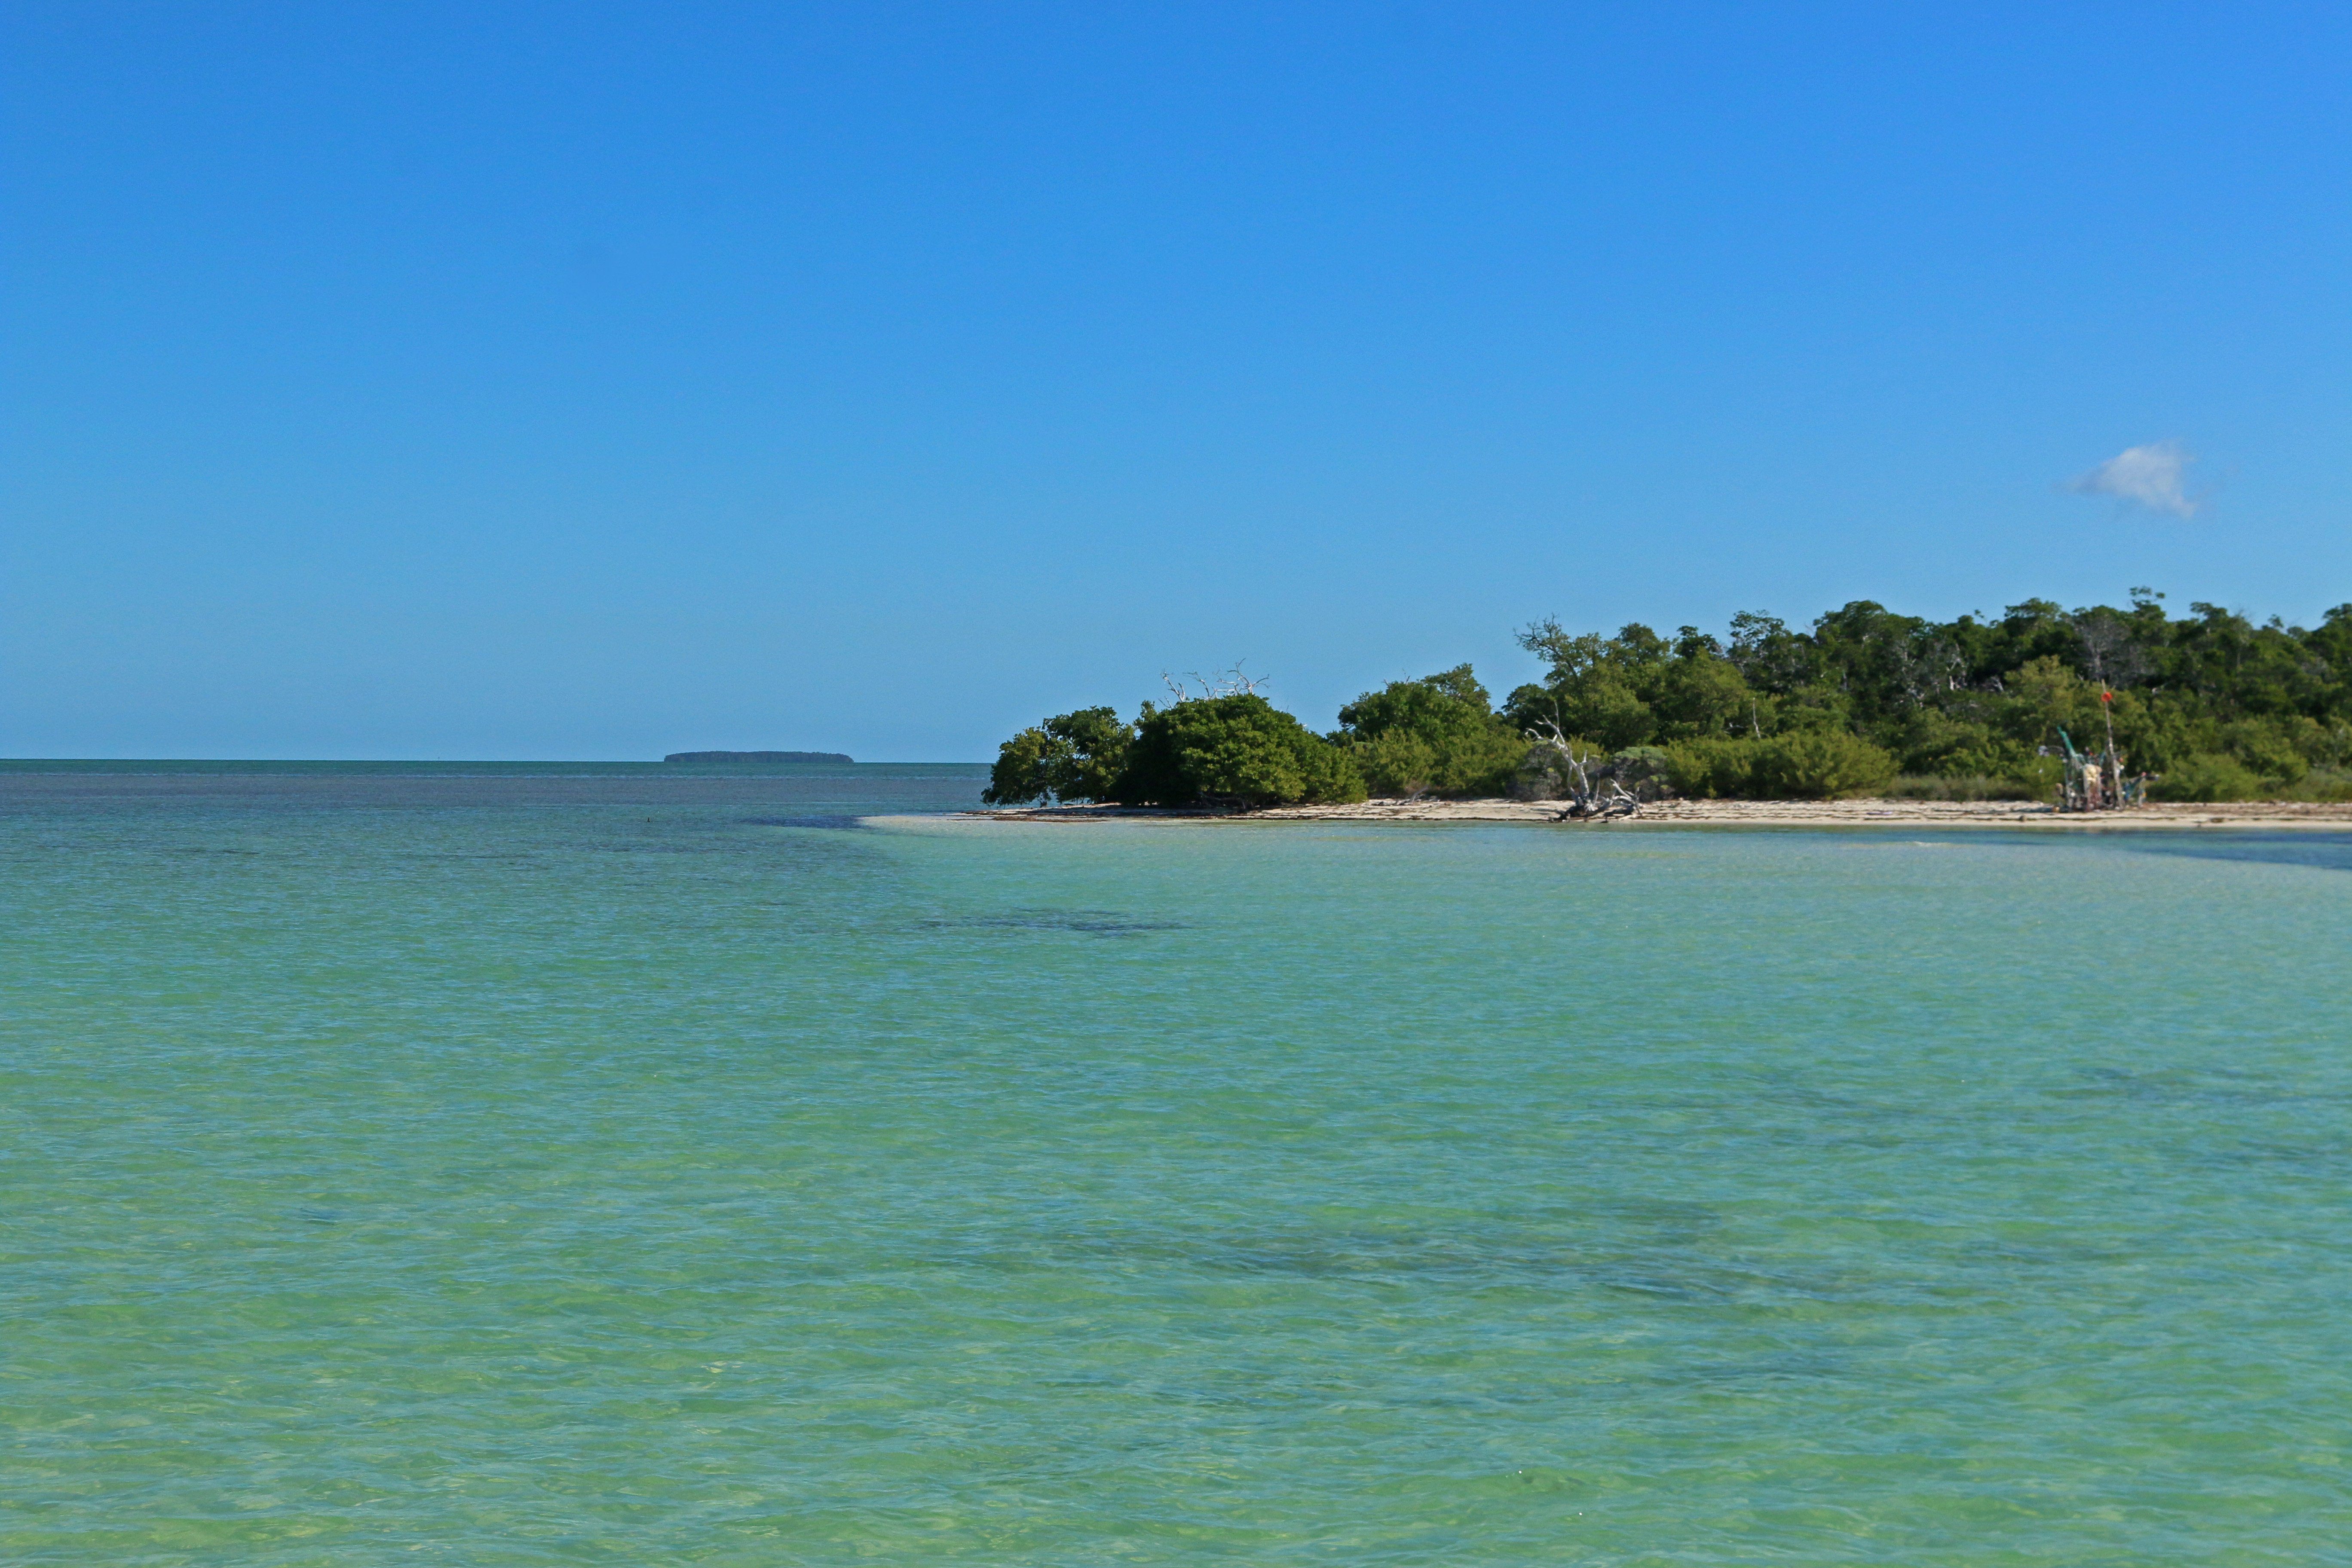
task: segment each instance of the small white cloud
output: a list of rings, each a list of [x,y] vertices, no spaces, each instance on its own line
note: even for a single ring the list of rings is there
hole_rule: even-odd
[[[2072,493],[2107,495],[2185,519],[2195,516],[2202,501],[2185,493],[2184,483],[2188,467],[2197,459],[2178,442],[2168,440],[2131,447],[2068,481],[2062,487]]]

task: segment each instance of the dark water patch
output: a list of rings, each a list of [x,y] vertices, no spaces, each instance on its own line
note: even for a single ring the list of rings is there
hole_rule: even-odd
[[[1749,1103],[1772,1105],[1817,1113],[1825,1119],[1865,1119],[1873,1122],[1916,1118],[1922,1113],[1916,1107],[1837,1091],[1801,1079],[1785,1071],[1772,1070],[1740,1075],[1758,1086],[1739,1098]],[[1729,1099],[1708,1103],[1734,1103]]]
[[[938,931],[956,930],[1034,931],[1066,931],[1096,936],[1124,936],[1187,929],[1185,922],[1158,920],[1100,910],[1017,909],[990,915],[932,919],[918,922],[923,929]]]
[[[1817,1354],[1790,1353],[1743,1361],[1701,1363],[1654,1374],[1651,1381],[1658,1384],[1726,1387],[1841,1378],[1850,1374],[1850,1367],[1843,1359]]]
[[[2248,1141],[2206,1152],[2201,1157],[2204,1163],[2221,1166],[2282,1167],[2305,1172],[2313,1176],[2330,1175],[2338,1176],[2352,1162],[2352,1143],[2291,1143]]]
[[[1718,1209],[1704,1204],[1644,1196],[1619,1198],[1594,1195],[1568,1209],[1552,1211],[1560,1217],[1580,1222],[1599,1221],[1636,1227],[1658,1237],[1694,1236],[1719,1229],[1726,1221]]]
[[[1722,1289],[1693,1279],[1621,1274],[1601,1274],[1592,1281],[1604,1289],[1666,1300],[1719,1300],[1730,1294]]]
[[[748,817],[737,819],[741,825],[842,831],[868,830],[866,818],[858,816],[815,814],[800,816]]]
[[[1012,1274],[1065,1271],[1172,1279],[1187,1277],[1397,1289],[1471,1291],[1533,1289],[1551,1297],[1588,1291],[1669,1306],[1745,1307],[1881,1300],[1907,1292],[1892,1281],[1865,1274],[1759,1267],[1751,1261],[1600,1236],[1370,1234],[1316,1236],[1127,1233],[1065,1234],[1021,1241],[982,1240],[950,1250],[956,1267]]]
[[[2223,1068],[2142,1071],[2104,1066],[2077,1069],[2078,1085],[2052,1091],[2059,1098],[2112,1098],[2153,1105],[2180,1105],[2221,1108],[2250,1108],[2300,1104],[2342,1099],[2285,1087],[2269,1075],[2237,1072]]]
[[[591,853],[625,855],[741,855],[752,852],[751,847],[721,843],[631,843],[603,845],[593,844],[578,846],[583,851]]]
[[[1799,1085],[1775,1084],[1756,1092],[1754,1100],[1799,1109],[1843,1113],[1887,1114],[1889,1109],[1851,1097]]]
[[[880,836],[855,826],[790,834],[748,833],[740,831],[740,819],[679,823],[668,831],[631,828],[609,837],[572,839],[560,847],[566,851],[589,856],[638,858],[714,858],[748,867],[869,863],[877,857],[874,845]],[[842,818],[854,826],[857,818]]]
[[[2113,835],[2106,847],[2129,852],[2194,858],[2306,867],[2320,869],[2352,871],[2352,834],[2303,830],[2271,832],[2231,829],[2225,833],[2189,835],[2143,833]]]

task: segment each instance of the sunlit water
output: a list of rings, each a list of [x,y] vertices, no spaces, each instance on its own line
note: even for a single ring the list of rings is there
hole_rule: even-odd
[[[2344,841],[1157,823],[1037,826],[902,817],[972,800],[975,770],[865,768],[752,776],[0,775],[0,1561],[25,1563],[2294,1563],[2347,1561],[2351,1409],[2351,851]]]

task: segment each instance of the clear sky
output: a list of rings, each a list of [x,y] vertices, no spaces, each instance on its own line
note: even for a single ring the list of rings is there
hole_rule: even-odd
[[[1365,687],[1473,659],[1498,692],[1533,671],[1510,633],[1529,619],[1719,626],[1740,608],[1803,619],[1856,596],[1938,616],[2034,597],[2117,602],[2136,584],[2307,623],[2352,590],[2352,11],[2340,6],[1297,5],[123,4],[0,5],[0,756],[622,757],[707,747],[816,747],[877,760],[982,760],[1012,728],[1069,707],[1159,695],[1159,674],[1246,659],[1314,727]]]

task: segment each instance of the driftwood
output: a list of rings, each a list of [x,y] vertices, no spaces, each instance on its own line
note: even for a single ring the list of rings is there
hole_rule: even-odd
[[[1538,746],[1556,753],[1562,762],[1571,793],[1570,805],[1552,819],[1556,821],[1592,821],[1636,816],[1641,803],[1613,777],[1594,778],[1593,770],[1599,753],[1568,737],[1556,720],[1538,720],[1528,731]]]

